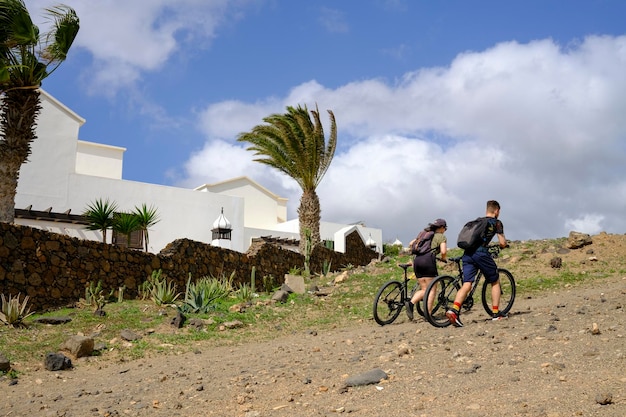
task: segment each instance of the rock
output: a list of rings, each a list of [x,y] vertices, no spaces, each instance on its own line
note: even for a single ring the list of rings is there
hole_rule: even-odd
[[[403,356],[408,355],[412,353],[412,350],[408,344],[404,343],[401,343],[396,352],[398,356]]]
[[[204,328],[204,321],[201,319],[197,318],[193,318],[189,320],[189,326],[195,328],[196,330],[200,330]]]
[[[90,356],[93,352],[94,348],[94,339],[89,337],[81,336],[74,336],[61,344],[60,349],[65,350],[69,352],[77,358],[82,357]]]
[[[297,294],[305,294],[305,284],[303,276],[287,274],[285,277],[285,284]]]
[[[94,351],[103,351],[107,349],[107,345],[104,342],[94,343]]]
[[[348,271],[342,271],[338,276],[334,278],[333,282],[334,284],[338,284],[343,282],[347,280],[349,276]]]
[[[595,398],[596,403],[597,403],[601,405],[605,405],[612,404],[613,402],[613,397],[611,393],[598,393]]]
[[[171,325],[177,328],[182,328],[186,319],[186,317],[179,311],[178,311],[175,317],[172,318],[170,322]]]
[[[288,292],[281,290],[277,290],[272,296],[271,300],[277,302],[285,303],[287,301],[289,294]]]
[[[472,367],[463,371],[462,372],[462,373],[467,374],[476,373],[479,368],[480,370],[481,366],[482,365],[477,364],[473,364]],[[460,370],[459,372],[461,372]]]
[[[142,336],[128,329],[125,329],[120,332],[120,337],[124,340],[129,341],[133,341],[138,340],[142,338]]]
[[[11,365],[9,359],[4,356],[4,354],[0,353],[0,372],[7,372],[11,369]]]
[[[293,289],[288,285],[285,283],[284,282],[281,286],[280,290],[288,293],[289,294],[294,293]]]
[[[568,249],[577,249],[582,247],[593,243],[590,235],[588,234],[578,232],[574,231],[571,231],[568,238],[567,245]]]
[[[56,316],[52,317],[40,317],[34,320],[35,323],[46,324],[55,325],[64,324],[70,322],[72,319],[68,316]]]
[[[562,258],[558,257],[555,257],[550,260],[550,264],[552,268],[557,268],[555,269],[561,268],[562,264]]]
[[[593,323],[591,332],[593,335],[597,335],[601,334],[601,332],[599,328],[597,323]]]
[[[224,322],[222,325],[225,327],[223,328],[232,329],[242,327],[243,327],[244,323],[238,320],[233,320],[235,321]]]
[[[55,371],[68,369],[72,368],[72,364],[70,359],[64,355],[59,353],[54,353],[50,352],[45,355],[44,364],[45,368],[50,371]]]
[[[376,368],[361,374],[349,377],[345,382],[345,386],[350,387],[361,386],[366,385],[375,384],[379,382],[383,379],[387,379],[388,375],[380,368]]]

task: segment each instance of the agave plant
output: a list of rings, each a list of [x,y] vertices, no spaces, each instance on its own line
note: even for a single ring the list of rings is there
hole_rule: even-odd
[[[232,282],[234,275],[234,271],[229,278],[222,277],[222,279],[204,277],[195,282],[191,282],[191,274],[189,277],[186,288],[185,297],[182,304],[179,308],[182,312],[189,313],[197,313],[201,314],[206,313],[213,309],[218,300],[223,299],[230,295],[233,291]]]
[[[175,283],[167,280],[167,279],[164,275],[161,279],[161,270],[153,271],[151,278],[149,279],[150,283],[148,286],[152,300],[158,305],[166,305],[173,304],[180,295],[177,291],[177,287]]]
[[[245,283],[242,283],[237,293],[237,298],[243,302],[249,302],[253,299],[254,295],[252,288],[249,284]]]
[[[0,312],[0,321],[13,327],[23,326],[23,320],[33,314],[27,307],[29,296],[25,296],[23,301],[20,303],[19,299],[20,295],[19,293],[14,299],[10,294],[8,300],[5,298],[4,294],[0,294],[2,304]]]

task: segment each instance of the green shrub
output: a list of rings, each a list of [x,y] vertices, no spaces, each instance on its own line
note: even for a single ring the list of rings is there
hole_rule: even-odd
[[[326,275],[330,274],[332,261],[330,261],[325,259],[323,262],[322,269],[322,275],[326,276]]]
[[[263,286],[265,290],[265,291],[268,295],[274,288],[276,284],[276,280],[274,276],[271,274],[263,276]]]
[[[387,244],[383,244],[383,253],[385,256],[394,257],[398,256],[400,252],[401,247],[398,245]]]
[[[179,308],[182,312],[189,313],[206,313],[213,309],[218,301],[227,297],[233,292],[232,281],[235,275],[234,271],[228,279],[224,276],[220,279],[212,277],[204,277],[195,282],[191,282],[191,274],[189,277],[186,287],[185,296],[182,304]]]
[[[175,283],[167,280],[165,276],[162,277],[162,270],[154,271],[148,281],[148,284],[144,283],[144,291],[148,288],[152,300],[158,305],[164,305],[173,304],[180,295],[177,291],[177,287]]]
[[[4,294],[0,294],[2,305],[0,311],[0,321],[13,327],[23,326],[23,320],[33,314],[27,307],[29,296],[25,296],[22,302],[19,301],[20,294],[18,294],[14,299],[10,294],[8,300],[5,298]]]
[[[96,285],[94,282],[90,282],[88,286],[85,289],[85,304],[92,306],[96,309],[102,309],[108,300],[112,299],[114,293],[113,289],[107,297],[105,297],[104,292],[102,285],[102,281],[100,279]]]
[[[254,295],[253,291],[251,287],[251,286],[246,283],[243,283],[237,292],[237,297],[240,301],[245,302],[250,302],[252,299]]]

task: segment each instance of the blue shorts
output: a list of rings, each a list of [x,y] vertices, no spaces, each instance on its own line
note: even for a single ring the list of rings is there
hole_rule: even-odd
[[[488,283],[493,283],[497,281],[499,277],[495,261],[487,251],[480,249],[471,254],[465,253],[462,258],[463,278],[463,282],[474,282],[478,271],[481,271]]]

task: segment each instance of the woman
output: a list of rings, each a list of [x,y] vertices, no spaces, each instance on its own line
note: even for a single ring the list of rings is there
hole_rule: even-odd
[[[412,247],[414,242],[421,238],[428,238],[432,235],[430,246],[431,250],[424,254],[415,255],[413,262],[414,272],[420,285],[420,289],[414,293],[410,301],[407,302],[407,313],[410,319],[413,320],[413,308],[415,304],[421,301],[427,288],[430,283],[438,274],[436,260],[439,254],[442,261],[446,261],[447,245],[447,239],[444,234],[447,229],[447,222],[443,219],[437,219],[431,223],[410,243],[409,247]],[[433,299],[428,300],[428,309],[432,308]],[[436,292],[430,292],[433,296]],[[430,234],[427,232],[435,232]]]

